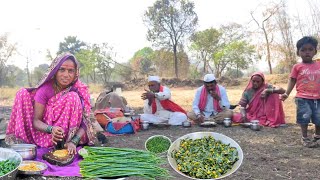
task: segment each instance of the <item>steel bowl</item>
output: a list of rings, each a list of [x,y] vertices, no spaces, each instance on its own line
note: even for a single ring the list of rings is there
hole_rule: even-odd
[[[189,138],[190,139],[199,139],[205,137],[211,136],[225,144],[230,144],[231,147],[235,147],[236,148],[238,152],[239,160],[233,165],[232,169],[223,175],[215,179],[221,179],[226,177],[230,175],[236,171],[241,165],[243,160],[243,152],[241,148],[238,143],[231,138],[225,135],[213,132],[195,132],[193,133],[187,134],[179,138],[172,143],[168,151],[167,155],[168,161],[170,165],[176,172],[185,177],[191,179],[198,179],[189,176],[185,174],[178,170],[177,163],[175,159],[172,156],[173,151],[176,150],[176,152],[179,148],[181,140]]]
[[[0,161],[3,161],[8,159],[12,160],[17,161],[17,165],[15,169],[1,176],[0,175],[0,179],[8,180],[12,180],[16,179],[16,176],[18,172],[18,168],[21,163],[22,163],[22,159],[21,155],[13,150],[5,148],[0,148]]]
[[[18,169],[19,170],[19,174],[32,175],[39,175],[43,174],[43,172],[47,169],[47,165],[45,163],[37,161],[23,161],[20,165]],[[20,169],[24,166],[29,165],[29,164],[33,164],[39,168],[39,170],[33,171],[27,171]]]
[[[14,144],[9,147],[18,153],[22,156],[23,160],[32,160],[36,158],[37,154],[37,149],[36,145],[32,144]]]
[[[182,121],[182,126],[185,127],[191,127],[191,122],[189,121],[184,121],[183,123]]]

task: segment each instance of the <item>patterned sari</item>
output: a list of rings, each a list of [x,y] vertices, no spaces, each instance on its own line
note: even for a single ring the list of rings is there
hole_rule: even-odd
[[[246,113],[248,121],[254,120],[258,120],[261,125],[273,127],[277,127],[282,124],[285,124],[285,117],[283,109],[282,102],[279,97],[279,94],[276,93],[270,94],[265,98],[261,98],[261,94],[267,87],[271,86],[266,83],[264,75],[261,73],[254,73],[251,77],[258,75],[263,79],[264,84],[262,84],[260,88],[256,90],[252,89],[252,82],[251,80],[244,91],[241,99],[239,105],[246,107]],[[236,118],[234,115],[233,120],[236,122],[241,120]],[[241,116],[237,117],[240,118]]]
[[[50,98],[45,106],[45,109],[42,121],[47,124],[53,126],[58,126],[64,129],[65,138],[64,136],[65,142],[69,142],[76,133],[80,127],[84,128],[86,133],[81,139],[80,143],[82,144],[86,143],[92,146],[96,140],[92,125],[89,118],[91,108],[90,103],[90,97],[87,86],[78,80],[79,72],[79,66],[75,57],[70,54],[66,54],[55,59],[52,63],[47,72],[37,86],[33,88],[23,88],[18,91],[16,95],[6,134],[6,138],[5,140],[7,144],[18,143],[30,143],[42,147],[53,147],[52,135],[41,131],[36,130],[33,126],[34,112],[34,106],[35,102],[34,97],[38,88],[45,84],[53,81],[54,76],[61,66],[67,59],[71,59],[76,64],[77,70],[77,75],[75,81],[68,87],[64,90]]]

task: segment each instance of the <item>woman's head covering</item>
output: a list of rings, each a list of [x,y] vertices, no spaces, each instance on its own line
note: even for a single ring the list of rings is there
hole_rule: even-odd
[[[245,91],[252,88],[252,78],[255,76],[260,76],[262,79],[263,80],[263,84],[260,86],[264,86],[266,83],[264,75],[262,72],[256,72],[252,74],[249,82],[245,90]]]
[[[65,61],[69,59],[73,61],[75,64],[77,71],[76,69],[76,73],[75,82],[78,78],[79,74],[79,65],[78,61],[77,61],[75,56],[69,53],[65,53],[56,57],[53,61],[49,67],[47,71],[42,78],[38,84],[35,88],[39,88],[41,86],[45,83],[51,80],[55,75],[61,66]]]

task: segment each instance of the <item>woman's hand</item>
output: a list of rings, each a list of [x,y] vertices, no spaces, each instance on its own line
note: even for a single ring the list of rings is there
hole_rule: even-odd
[[[64,131],[61,127],[57,126],[53,126],[52,131],[52,140],[55,145],[57,145],[57,142],[62,141],[64,137]]]
[[[286,93],[282,94],[281,94],[280,98],[283,102],[284,101],[288,98],[289,95]]]
[[[269,91],[270,90],[266,89],[262,91],[264,92],[261,93],[261,98],[266,98],[268,96],[269,92]]]
[[[65,148],[68,150],[69,154],[77,154],[76,149],[76,145],[74,143],[70,142],[69,142],[65,144]]]

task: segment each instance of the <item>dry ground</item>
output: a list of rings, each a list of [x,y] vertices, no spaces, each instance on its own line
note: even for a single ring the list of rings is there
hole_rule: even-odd
[[[244,160],[240,168],[232,175],[225,179],[269,179],[295,179],[299,180],[312,179],[319,179],[320,175],[320,148],[310,149],[302,147],[300,143],[300,129],[295,123],[295,107],[293,99],[294,93],[284,102],[284,106],[286,115],[286,120],[289,124],[289,127],[273,128],[264,127],[261,131],[253,131],[247,128],[243,128],[239,126],[235,126],[228,128],[221,126],[210,128],[205,128],[194,126],[190,128],[176,127],[162,128],[151,126],[149,130],[139,132],[133,135],[109,137],[109,146],[116,147],[127,147],[131,148],[144,149],[144,143],[146,139],[152,135],[159,134],[166,135],[173,141],[181,136],[191,132],[208,131],[216,132],[224,134],[232,138],[239,143],[244,153]],[[187,110],[191,110],[191,105],[195,90],[194,88],[172,88],[172,99]],[[121,93],[127,100],[130,106],[140,112],[142,108],[142,101],[139,95],[144,91],[142,89],[131,91],[125,91]],[[227,92],[231,103],[235,104],[239,101],[244,85],[237,87],[228,87]],[[181,180],[186,179],[175,172],[167,163],[164,167],[169,170],[171,175],[177,179]],[[19,177],[19,179],[41,179],[44,177]],[[309,126],[310,134],[313,132],[313,127]],[[285,88],[287,84],[277,84]],[[93,97],[97,97],[98,93],[92,93]],[[49,179],[63,179],[59,177],[55,178],[46,178]],[[68,179],[79,179],[77,178],[65,178]],[[127,178],[130,179],[138,179],[136,178]]]

